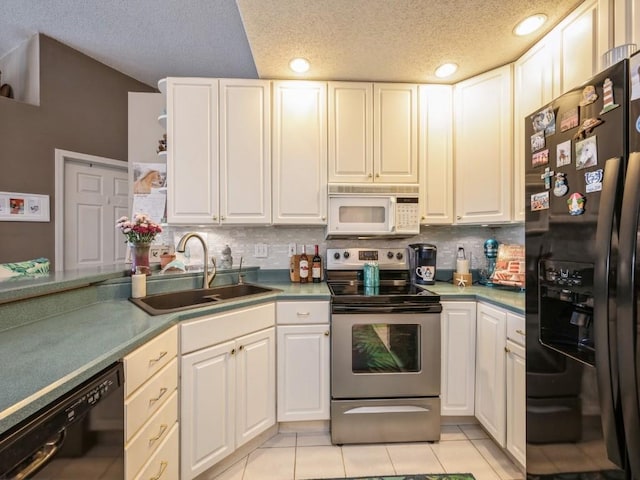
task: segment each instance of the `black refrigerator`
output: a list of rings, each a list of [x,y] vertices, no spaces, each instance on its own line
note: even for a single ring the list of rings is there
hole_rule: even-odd
[[[640,479],[640,407],[638,389],[640,385],[640,332],[638,319],[640,295],[640,255],[636,254],[639,240],[640,176],[640,55],[635,55],[608,68],[525,118],[526,206],[526,402],[527,478]]]

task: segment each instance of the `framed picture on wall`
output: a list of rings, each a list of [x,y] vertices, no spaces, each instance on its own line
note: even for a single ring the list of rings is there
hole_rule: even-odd
[[[50,204],[48,195],[8,192],[0,192],[0,221],[17,221],[40,222],[50,222]]]

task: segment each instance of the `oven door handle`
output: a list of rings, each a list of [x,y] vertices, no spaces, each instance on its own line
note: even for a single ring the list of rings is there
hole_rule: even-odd
[[[22,480],[28,478],[47,464],[52,457],[58,452],[66,437],[66,430],[63,429],[56,438],[45,443],[35,455],[36,457],[33,462],[23,468],[21,471],[17,472],[13,478],[16,480]]]
[[[374,414],[401,413],[428,412],[432,410],[429,408],[411,405],[398,405],[396,406],[388,406],[366,407],[356,407],[348,410],[344,412],[345,415],[350,414]]]

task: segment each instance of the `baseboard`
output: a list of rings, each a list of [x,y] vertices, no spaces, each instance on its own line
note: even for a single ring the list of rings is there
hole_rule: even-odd
[[[279,423],[279,433],[328,433],[330,430],[330,420],[320,420],[318,421],[306,421],[284,422]]]

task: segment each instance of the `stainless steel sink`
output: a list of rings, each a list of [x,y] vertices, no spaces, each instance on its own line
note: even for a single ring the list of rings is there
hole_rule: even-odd
[[[151,315],[158,315],[191,309],[241,298],[254,297],[274,292],[276,289],[269,288],[251,284],[238,284],[232,285],[201,289],[184,290],[166,293],[150,295],[140,298],[130,298],[130,301],[137,305]]]

